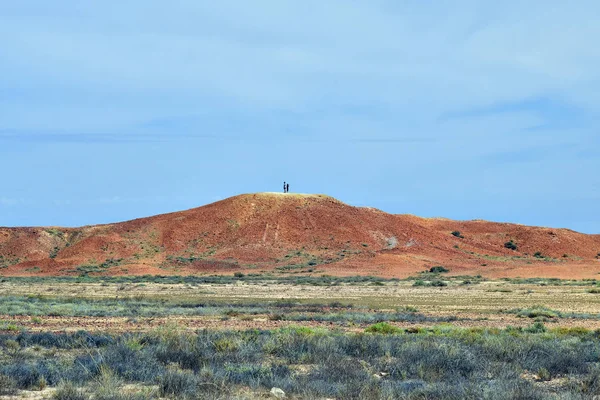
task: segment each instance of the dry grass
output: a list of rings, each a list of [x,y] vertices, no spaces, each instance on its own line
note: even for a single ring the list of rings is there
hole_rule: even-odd
[[[326,304],[336,301],[373,310],[392,310],[407,306],[414,307],[427,316],[455,316],[459,318],[455,325],[466,326],[501,327],[509,325],[522,326],[526,321],[503,312],[510,309],[534,307],[540,305],[565,313],[575,313],[600,314],[600,296],[589,293],[589,286],[541,286],[537,284],[514,284],[502,281],[490,281],[472,285],[462,285],[458,282],[452,282],[446,287],[413,287],[411,281],[388,282],[381,286],[364,285],[306,286],[287,284],[244,283],[230,284],[205,284],[201,285],[144,283],[140,284],[92,283],[33,283],[26,285],[9,281],[0,283],[0,296],[41,296],[45,298],[77,298],[159,300],[196,303],[215,302],[230,305],[286,300],[302,303],[317,303]],[[0,316],[5,323],[34,330],[57,330],[83,327],[90,330],[144,330],[172,321],[191,329],[206,328],[244,329],[249,328],[276,328],[290,325],[293,321],[270,321],[268,315],[229,316],[224,322],[222,316],[162,316],[154,318],[90,317],[43,317],[34,320],[28,316],[16,317]],[[551,323],[556,326],[583,326],[589,329],[600,329],[600,318],[584,319],[559,318]],[[328,322],[313,322],[305,323],[312,326],[328,326]],[[400,327],[412,323],[398,323]]]

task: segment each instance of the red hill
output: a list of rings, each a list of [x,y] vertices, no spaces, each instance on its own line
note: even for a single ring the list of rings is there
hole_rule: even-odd
[[[564,229],[554,229],[478,221],[454,221],[442,219],[426,219],[408,215],[394,215],[370,208],[352,207],[328,196],[269,193],[260,193],[237,196],[194,209],[119,223],[78,228],[0,228],[0,275],[58,275],[187,274],[273,271],[277,273],[326,274],[344,275],[369,274],[390,277],[405,277],[439,264],[450,269],[452,274],[478,274],[495,277],[513,276],[533,277],[593,278],[600,272],[600,235],[587,235]],[[507,249],[504,244],[512,240],[517,250]]]

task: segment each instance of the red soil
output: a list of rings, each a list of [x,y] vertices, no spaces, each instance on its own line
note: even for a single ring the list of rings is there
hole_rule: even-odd
[[[478,221],[454,221],[442,219],[426,219],[408,215],[391,215],[375,209],[353,207],[327,196],[266,193],[238,196],[194,209],[114,224],[72,228],[0,228],[0,275],[75,275],[84,273],[110,275],[232,273],[237,271],[254,272],[274,270],[287,273],[348,275],[367,274],[389,277],[406,277],[436,265],[442,265],[451,270],[451,274],[479,274],[490,277],[532,277],[595,278],[600,271],[600,235],[587,235],[564,229],[554,229]],[[517,251],[506,249],[503,244],[512,239],[519,246]],[[463,238],[452,236],[451,231],[460,231]],[[533,256],[537,251],[547,258],[541,259]]]

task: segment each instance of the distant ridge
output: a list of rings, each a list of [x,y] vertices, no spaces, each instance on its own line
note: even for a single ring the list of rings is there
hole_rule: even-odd
[[[41,227],[15,228],[0,228],[0,275],[71,275],[184,274],[231,273],[241,271],[248,273],[351,275],[367,274],[391,277],[407,277],[437,264],[450,268],[452,274],[480,274],[488,276],[543,276],[567,278],[596,277],[600,270],[600,235],[588,235],[565,229],[556,229],[480,221],[454,221],[442,218],[422,218],[410,215],[395,215],[367,207],[353,207],[324,194],[257,193],[239,195],[197,208],[118,223],[77,228]],[[517,246],[515,251],[504,246],[510,240]]]

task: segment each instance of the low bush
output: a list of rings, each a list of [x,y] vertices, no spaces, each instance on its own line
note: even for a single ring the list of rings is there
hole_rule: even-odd
[[[448,324],[428,328],[412,327],[405,330],[381,321],[358,334],[299,327],[274,330],[222,331],[203,330],[193,334],[168,327],[152,333],[110,335],[89,333],[55,334],[44,339],[37,333],[0,333],[0,345],[12,339],[24,347],[26,343],[47,343],[40,346],[47,351],[22,351],[15,356],[4,353],[0,367],[0,381],[11,387],[34,387],[41,377],[51,386],[59,385],[55,399],[78,400],[81,393],[74,385],[86,388],[86,399],[109,400],[151,399],[160,396],[170,398],[233,398],[241,390],[245,393],[264,393],[274,386],[281,388],[292,398],[334,398],[355,399],[388,398],[416,399],[437,398],[452,399],[509,398],[538,399],[553,398],[576,399],[588,398],[600,388],[600,344],[596,332],[579,329],[548,330],[541,322],[525,328],[489,329],[464,329]],[[535,385],[522,377],[525,371],[540,375],[543,379],[564,378],[564,385]],[[139,387],[159,385],[145,393],[129,394],[123,387],[131,382]],[[66,350],[53,353],[55,358],[46,358],[55,343],[59,343]]]
[[[505,248],[516,251],[518,248],[517,244],[512,241],[514,240],[507,241],[504,245]]]
[[[435,267],[431,267],[429,270],[430,273],[446,273],[450,271],[450,270],[442,266],[433,266]]]
[[[372,325],[365,329],[365,332],[371,333],[388,334],[394,334],[402,332],[402,329],[399,328],[389,324],[385,322],[381,322],[376,324]]]
[[[13,395],[17,393],[18,391],[14,380],[10,377],[6,375],[2,374],[0,374],[0,395]]]
[[[529,308],[514,310],[510,313],[515,313],[519,317],[536,318],[540,317],[549,318],[555,318],[560,316],[560,313],[556,311],[543,306],[534,306]]]
[[[524,328],[524,332],[533,333],[543,333],[547,331],[547,330],[545,326],[542,322],[535,322],[535,323],[528,327]]]
[[[159,395],[163,397],[170,396],[174,396],[177,398],[192,396],[197,390],[197,385],[198,383],[195,375],[189,371],[183,371],[172,369],[170,369],[160,377],[158,381],[158,387]]]
[[[57,400],[88,400],[89,396],[86,395],[82,389],[76,387],[72,382],[66,381],[62,381],[59,385],[56,391],[52,394],[52,399]]]

